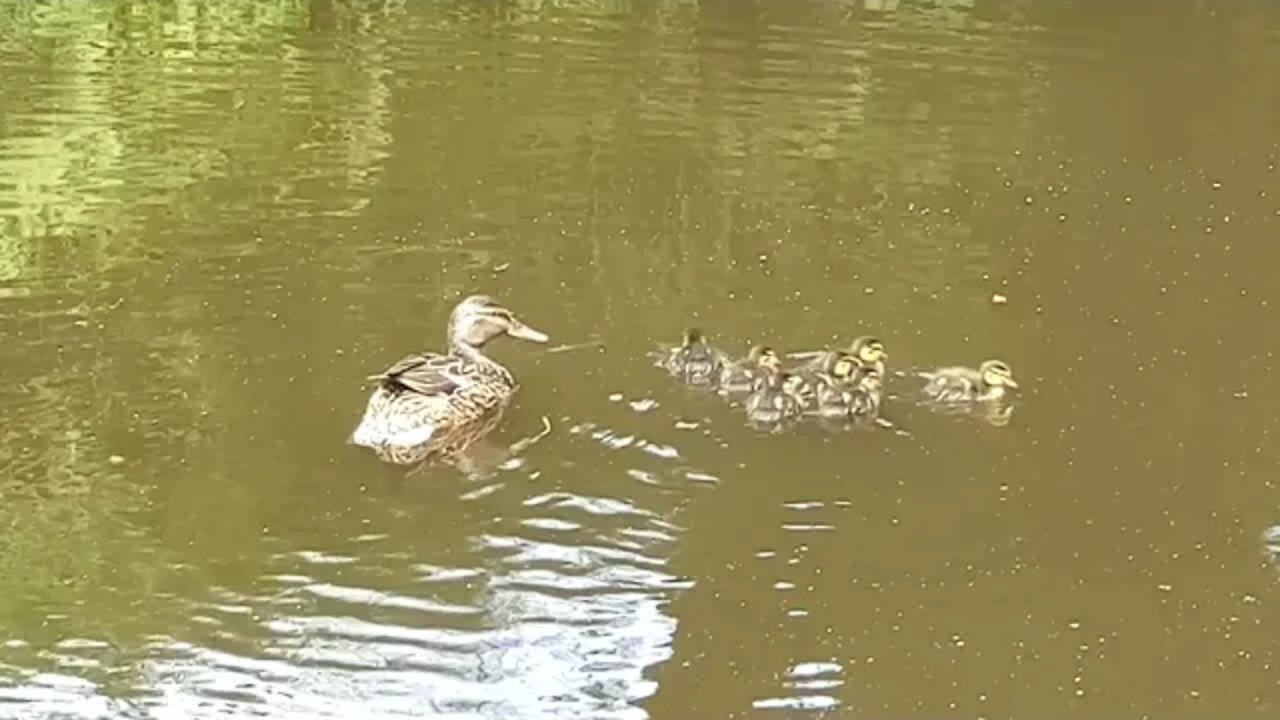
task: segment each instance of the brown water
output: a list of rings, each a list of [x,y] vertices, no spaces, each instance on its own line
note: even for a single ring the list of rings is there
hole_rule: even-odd
[[[0,433],[0,716],[19,718],[284,717],[288,718],[1273,717],[1280,708],[1280,588],[1261,536],[1280,520],[1275,419],[1280,196],[1280,8],[1264,3],[866,0],[862,2],[176,2],[10,3],[0,8]],[[1004,356],[1025,389],[1007,426],[936,414],[916,405],[904,380],[885,411],[908,432],[755,432],[719,400],[675,387],[644,355],[694,321],[734,351],[759,338],[792,349],[878,332],[899,370]],[[477,477],[442,468],[410,477],[343,443],[364,408],[363,377],[410,351],[439,345],[451,304],[474,291],[493,292],[559,344],[595,343],[556,353],[508,341],[496,349],[525,385],[497,434],[509,442],[553,421],[550,437]]]

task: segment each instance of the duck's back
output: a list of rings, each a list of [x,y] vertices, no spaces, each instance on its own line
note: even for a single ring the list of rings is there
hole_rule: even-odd
[[[354,444],[374,448],[403,448],[431,450],[435,445],[448,446],[454,434],[476,424],[481,424],[504,408],[517,387],[515,379],[503,366],[490,362],[477,362],[453,355],[429,353],[408,356],[375,377],[380,382],[368,401],[365,414],[350,439]]]

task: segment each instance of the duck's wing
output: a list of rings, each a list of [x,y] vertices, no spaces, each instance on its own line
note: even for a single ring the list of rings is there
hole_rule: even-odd
[[[404,357],[381,373],[369,376],[370,379],[425,395],[450,395],[469,383],[462,371],[465,361],[459,357],[435,353],[415,353]]]

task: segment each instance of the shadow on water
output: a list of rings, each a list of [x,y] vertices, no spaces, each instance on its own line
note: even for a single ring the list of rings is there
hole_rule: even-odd
[[[0,715],[19,718],[278,717],[1002,717],[1116,714],[1269,717],[1277,706],[1272,620],[1276,507],[1271,328],[1280,208],[1274,123],[1280,98],[1266,70],[1280,63],[1277,11],[1260,4],[962,1],[558,3],[135,2],[5,4],[0,15],[0,391]],[[1004,357],[1025,389],[1005,424],[933,412],[896,385],[884,411],[910,435],[801,425],[785,433],[758,433],[720,399],[674,386],[644,355],[695,322],[736,353],[758,341],[793,350],[877,332],[901,371]],[[470,292],[490,292],[571,351],[494,348],[523,385],[493,438],[507,444],[552,423],[548,437],[472,477],[443,467],[409,477],[344,444],[367,398],[360,380],[410,351],[440,347],[448,309]]]

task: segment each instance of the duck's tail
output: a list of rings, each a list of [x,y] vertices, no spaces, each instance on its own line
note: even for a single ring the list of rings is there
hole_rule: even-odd
[[[347,442],[352,445],[371,448],[377,446],[371,429],[367,424],[362,422],[349,437]]]

